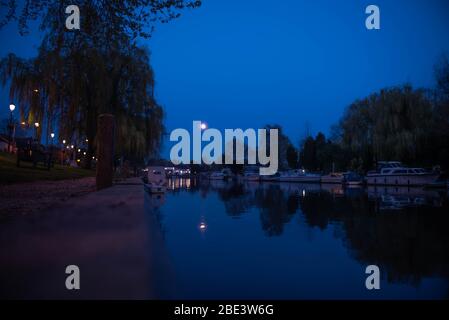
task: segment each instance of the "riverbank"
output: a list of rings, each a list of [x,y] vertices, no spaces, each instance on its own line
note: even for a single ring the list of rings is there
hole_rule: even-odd
[[[172,278],[169,273],[170,268],[161,232],[153,215],[145,210],[143,186],[138,178],[124,181],[112,187],[55,203],[49,208],[40,210],[34,214],[24,215],[11,215],[1,220],[0,227],[0,267],[0,298],[19,299],[136,299],[166,298],[168,294],[167,285]],[[65,268],[69,265],[77,265],[80,270],[81,290],[67,290],[65,286],[66,275]]]
[[[91,177],[95,175],[95,170],[89,170],[64,166],[57,164],[49,170],[47,170],[41,166],[33,168],[32,163],[21,162],[21,167],[17,167],[16,162],[16,156],[4,152],[0,152],[0,185],[47,180],[53,181]]]

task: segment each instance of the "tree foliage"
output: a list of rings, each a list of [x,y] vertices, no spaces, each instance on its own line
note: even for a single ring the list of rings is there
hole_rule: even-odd
[[[37,1],[29,0],[20,1],[16,0],[2,0],[2,4],[6,9],[5,15],[0,21],[0,28],[8,23],[16,21],[21,34],[27,34],[30,21],[41,20],[41,29],[64,29],[65,8],[75,4],[80,8],[82,25],[81,30],[86,33],[93,30],[102,30],[99,35],[110,35],[101,39],[108,42],[113,35],[123,37],[134,40],[138,37],[148,38],[154,30],[156,23],[166,23],[179,17],[182,9],[189,8],[196,8],[201,6],[201,1],[197,0],[78,0],[74,3],[70,0],[41,0]],[[90,32],[91,37],[96,33]]]
[[[136,42],[137,37],[149,38],[156,22],[164,23],[178,17],[181,9],[198,7],[202,1],[176,0],[135,0],[113,1],[85,0],[77,1],[81,15],[81,30],[69,31],[65,29],[65,8],[73,3],[69,1],[25,1],[20,11],[17,1],[11,0],[6,3],[9,9],[0,26],[13,21],[18,21],[20,33],[26,33],[29,21],[41,20],[40,28],[44,35],[37,57],[28,60],[19,58],[11,54],[0,61],[0,78],[2,86],[10,83],[10,94],[12,101],[18,101],[21,118],[31,124],[35,122],[46,123],[48,128],[58,130],[60,138],[77,143],[87,141],[88,145],[87,160],[94,154],[97,120],[98,114],[109,113],[116,115],[116,152],[121,156],[136,159],[155,152],[159,149],[164,130],[163,123],[163,109],[154,99],[154,73],[150,65],[148,49],[137,47]]]

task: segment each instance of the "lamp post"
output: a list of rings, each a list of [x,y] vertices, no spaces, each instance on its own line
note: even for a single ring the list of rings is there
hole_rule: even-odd
[[[51,140],[52,147],[54,144],[54,138],[55,134],[53,133],[50,134]]]
[[[35,129],[35,138],[37,141],[38,137],[38,133],[39,123],[37,122],[34,123]]]
[[[10,112],[10,120],[8,126],[9,131],[8,148],[8,152],[11,152],[11,145],[13,141],[14,126],[13,111],[15,110],[15,106],[14,104],[10,104],[9,106]]]
[[[65,148],[66,141],[64,138],[62,141],[63,147],[62,145],[61,160],[61,165],[64,165],[65,153],[66,146]]]

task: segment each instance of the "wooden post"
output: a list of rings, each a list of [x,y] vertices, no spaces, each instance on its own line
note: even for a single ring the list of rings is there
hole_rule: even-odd
[[[114,116],[111,114],[102,114],[98,116],[97,147],[97,156],[96,179],[96,184],[97,190],[103,189],[112,186],[113,176],[113,166],[114,144]]]

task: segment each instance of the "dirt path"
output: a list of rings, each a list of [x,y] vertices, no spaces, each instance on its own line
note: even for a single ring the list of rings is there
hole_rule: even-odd
[[[0,215],[11,214],[26,214],[43,210],[62,203],[72,198],[95,191],[95,178],[92,177],[78,179],[55,181],[42,181],[26,183],[21,183],[10,185],[0,185]]]

